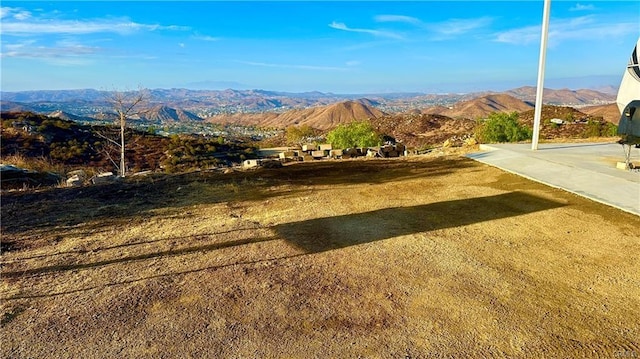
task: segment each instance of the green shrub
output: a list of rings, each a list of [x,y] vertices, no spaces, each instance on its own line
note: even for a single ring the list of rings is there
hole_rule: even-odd
[[[573,113],[569,113],[567,114],[566,114],[564,119],[566,119],[564,120],[568,122],[572,122],[574,121],[574,117]]]
[[[617,135],[617,127],[615,124],[608,122],[589,119],[587,122],[585,129],[581,137],[587,138],[592,137],[613,137]]]
[[[603,131],[601,132],[603,136],[608,137],[613,137],[617,136],[618,128],[618,126],[612,123],[608,122],[607,122],[604,127]]]
[[[308,125],[303,125],[299,127],[297,126],[290,126],[286,128],[285,132],[285,136],[287,144],[294,145],[301,145],[309,141],[309,138],[315,137],[316,132],[313,128]]]
[[[530,139],[532,135],[532,129],[522,125],[518,121],[518,115],[516,112],[508,113],[500,113],[493,113],[489,115],[488,119],[479,122],[475,129],[475,137],[479,142],[486,143],[515,142]]]
[[[335,148],[371,147],[380,145],[382,142],[382,138],[368,121],[357,121],[346,124],[340,125],[327,134],[327,140]]]

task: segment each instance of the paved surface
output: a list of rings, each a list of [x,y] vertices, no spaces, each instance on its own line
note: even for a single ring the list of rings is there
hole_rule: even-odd
[[[624,170],[616,168],[617,162],[624,162],[624,154],[622,146],[616,143],[562,143],[550,144],[539,144],[537,151],[531,151],[531,144],[503,144],[481,145],[480,152],[468,154],[467,157],[548,185],[565,190],[640,216],[640,170]],[[631,148],[631,160],[636,166],[640,166],[640,149]]]

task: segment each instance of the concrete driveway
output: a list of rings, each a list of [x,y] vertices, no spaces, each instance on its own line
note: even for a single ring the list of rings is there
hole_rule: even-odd
[[[616,168],[617,162],[624,162],[624,154],[622,145],[614,142],[607,143],[544,143],[539,145],[536,151],[531,150],[531,144],[502,144],[480,145],[481,152],[470,153],[466,156],[478,161],[533,180],[580,195],[640,216],[640,169],[626,170]],[[636,166],[640,166],[640,149],[631,148],[631,160]]]

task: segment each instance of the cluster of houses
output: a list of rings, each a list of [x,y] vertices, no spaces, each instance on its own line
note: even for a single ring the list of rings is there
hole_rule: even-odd
[[[299,147],[286,148],[271,155],[268,155],[263,158],[246,160],[242,163],[244,168],[251,168],[263,166],[270,167],[288,162],[321,160],[326,159],[346,159],[364,156],[369,157],[378,157],[385,158],[405,156],[408,154],[406,147],[401,143],[388,143],[382,146],[362,148],[334,149],[331,144],[306,144]]]

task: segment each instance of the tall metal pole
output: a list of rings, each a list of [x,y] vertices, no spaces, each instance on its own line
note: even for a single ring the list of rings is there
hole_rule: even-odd
[[[541,117],[543,93],[544,87],[544,79],[546,56],[550,7],[551,0],[544,0],[544,6],[542,28],[538,74],[536,93],[536,97],[532,141],[532,150],[538,150],[538,143]]]

